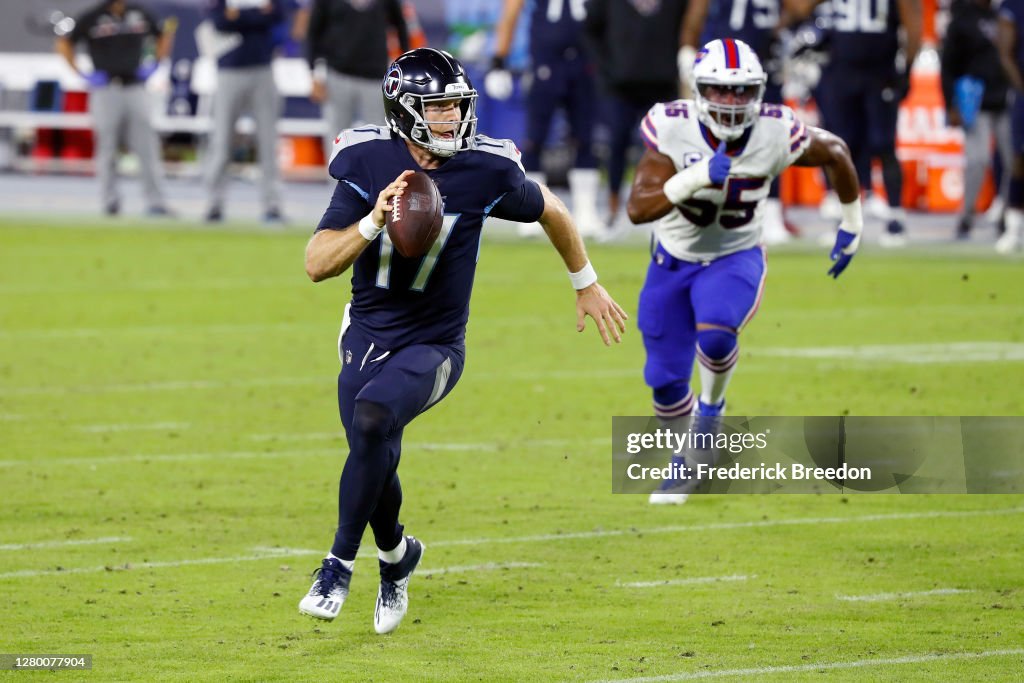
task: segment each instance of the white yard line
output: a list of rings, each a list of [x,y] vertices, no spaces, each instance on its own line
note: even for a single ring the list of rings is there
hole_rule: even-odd
[[[744,356],[755,363],[765,357],[792,358],[814,361],[860,361],[884,364],[931,364],[1009,362],[1024,361],[1024,343],[1002,342],[955,342],[939,344],[803,347],[757,347]],[[87,394],[240,389],[256,387],[311,386],[334,382],[333,375],[302,377],[255,378],[236,380],[190,380],[186,379],[105,385],[0,387],[0,396],[17,396],[30,395],[53,396]],[[569,381],[579,379],[614,379],[638,376],[636,368],[609,368],[605,369],[502,372],[486,371],[474,373],[467,380],[478,381],[497,379],[512,381]],[[746,368],[746,373],[762,370],[756,366]]]
[[[1024,361],[1024,343],[1002,342],[953,342],[949,343],[808,347],[768,347],[751,349],[752,357],[763,356],[782,357],[815,360],[849,360],[888,364],[931,364]]]
[[[0,460],[0,468],[30,466],[34,467],[79,465],[91,467],[101,465],[136,462],[183,462],[230,459],[266,459],[321,456],[326,455],[344,455],[344,451],[339,447],[333,448],[244,451],[155,454],[134,454],[93,458],[60,457],[31,460],[26,459]],[[605,445],[611,447],[611,437],[597,437],[588,439],[541,439],[498,442],[411,442],[403,444],[404,450],[443,451],[484,451],[493,452],[515,448],[554,448],[572,446],[589,447]],[[341,443],[341,434],[324,433],[324,439],[335,438]]]
[[[723,576],[697,577],[663,580],[621,583],[617,582],[616,585],[620,587],[631,588],[649,588],[682,585],[691,585],[724,582],[735,582],[746,581],[756,577],[756,575],[727,575]]]
[[[1024,508],[1006,508],[995,510],[957,511],[937,511],[918,513],[897,513],[849,517],[815,518],[800,518],[744,522],[618,530],[601,530],[525,536],[441,540],[428,542],[429,547],[475,546],[514,543],[538,543],[579,539],[631,535],[646,535],[717,530],[848,523],[859,524],[867,522],[944,518],[965,518],[979,516],[1023,513]],[[254,554],[242,556],[128,564],[130,568],[155,568],[185,566],[199,564],[218,564],[239,561],[252,561],[278,557],[321,554],[323,550],[263,547],[254,549]],[[0,579],[123,570],[124,566],[39,570],[25,570],[0,573]]]
[[[58,541],[45,541],[31,542],[16,544],[4,544],[0,545],[0,551],[8,551],[31,550],[45,548],[57,548],[86,545],[117,543],[123,543],[132,541],[132,537],[105,537],[93,539],[77,539]]]
[[[203,565],[224,564],[308,555],[322,555],[323,551],[300,549],[274,548],[255,548],[252,554],[237,556],[188,559],[169,561],[143,562],[91,567],[36,570],[24,570],[0,573],[0,579],[37,577],[108,572],[117,572]],[[539,567],[544,565],[534,563],[509,562],[511,563],[488,563],[476,565],[467,565],[418,570],[416,574],[421,576],[429,576],[480,571],[492,571],[510,569]]]
[[[835,595],[836,599],[843,601],[856,602],[877,602],[922,597],[962,594],[976,592],[972,590],[964,589],[945,588],[947,589],[936,589],[924,591],[893,593],[883,593],[863,595]]]
[[[133,423],[83,425],[75,427],[75,430],[90,433],[103,433],[133,431],[150,431],[173,430],[180,430],[189,428],[192,424],[185,422],[158,422],[154,423]]]
[[[543,542],[621,536],[695,532],[811,525],[836,524],[858,524],[870,522],[946,518],[968,518],[972,517],[1024,513],[1024,507],[990,510],[952,511],[932,511],[916,513],[898,513],[843,517],[811,518],[798,518],[741,522],[731,522],[644,528],[596,530],[512,537],[442,540],[431,543],[434,547],[453,546]]]
[[[590,683],[651,683],[733,677],[757,680],[763,676],[780,674],[864,668],[962,660],[967,660],[997,657],[1010,657],[1024,655],[1024,649],[1004,649],[978,652],[940,653],[929,653],[888,658],[877,658],[840,662],[829,662],[784,666],[772,666],[738,669],[711,670],[654,676],[613,679],[604,679]]]

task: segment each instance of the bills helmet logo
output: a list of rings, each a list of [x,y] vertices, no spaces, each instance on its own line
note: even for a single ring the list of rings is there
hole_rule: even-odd
[[[397,65],[392,65],[384,78],[383,87],[383,92],[386,98],[394,100],[397,97],[400,90],[403,75],[401,68]]]
[[[700,49],[695,56],[694,65],[698,64],[708,55],[708,51],[706,47]]]

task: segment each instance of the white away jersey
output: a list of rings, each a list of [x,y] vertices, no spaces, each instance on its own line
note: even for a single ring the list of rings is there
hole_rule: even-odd
[[[758,120],[738,140],[730,143],[731,169],[725,184],[701,189],[655,224],[655,236],[668,252],[679,259],[695,262],[710,260],[757,245],[760,240],[764,201],[774,178],[801,156],[811,142],[805,126],[786,105],[763,104]],[[671,158],[678,171],[713,155],[717,145],[708,130],[699,123],[695,103],[689,99],[655,104],[641,123],[641,134],[647,146]]]

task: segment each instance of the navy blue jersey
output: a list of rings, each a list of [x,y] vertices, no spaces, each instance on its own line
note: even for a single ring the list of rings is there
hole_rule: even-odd
[[[444,222],[439,238],[425,257],[409,259],[394,251],[386,231],[365,249],[352,266],[352,297],[351,320],[379,349],[394,350],[413,344],[461,344],[464,340],[470,299],[484,220],[491,215],[515,221],[530,222],[539,219],[544,206],[538,185],[526,179],[516,147],[510,140],[498,140],[479,135],[464,149],[427,174],[434,180],[444,201]],[[380,192],[404,170],[421,170],[402,139],[382,127],[370,126],[343,132],[337,140],[329,168],[338,185],[317,230],[347,228],[369,214]]]
[[[701,45],[716,39],[733,38],[741,40],[749,45],[763,62],[768,58],[775,29],[779,22],[779,10],[780,0],[720,0],[709,3],[708,12],[701,38]]]
[[[582,23],[586,15],[585,0],[533,0],[530,16],[530,53],[535,63],[544,63],[563,58],[568,52],[582,53]]]
[[[900,24],[899,13],[896,0],[831,0],[830,62],[839,65],[877,65],[891,72],[899,48],[898,31]]]

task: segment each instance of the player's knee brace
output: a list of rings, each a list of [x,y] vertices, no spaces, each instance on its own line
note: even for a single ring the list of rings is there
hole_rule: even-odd
[[[710,363],[716,365],[734,361],[738,347],[738,341],[736,333],[727,330],[714,328],[697,331],[698,356],[701,362],[706,365]]]
[[[353,415],[352,428],[353,433],[349,435],[353,442],[366,444],[383,442],[389,438],[394,428],[396,418],[393,412],[385,405],[370,401],[358,400],[355,404]],[[353,447],[353,451],[359,450]]]
[[[653,389],[654,412],[658,417],[678,417],[688,415],[692,412],[694,398],[687,381],[680,381]]]

